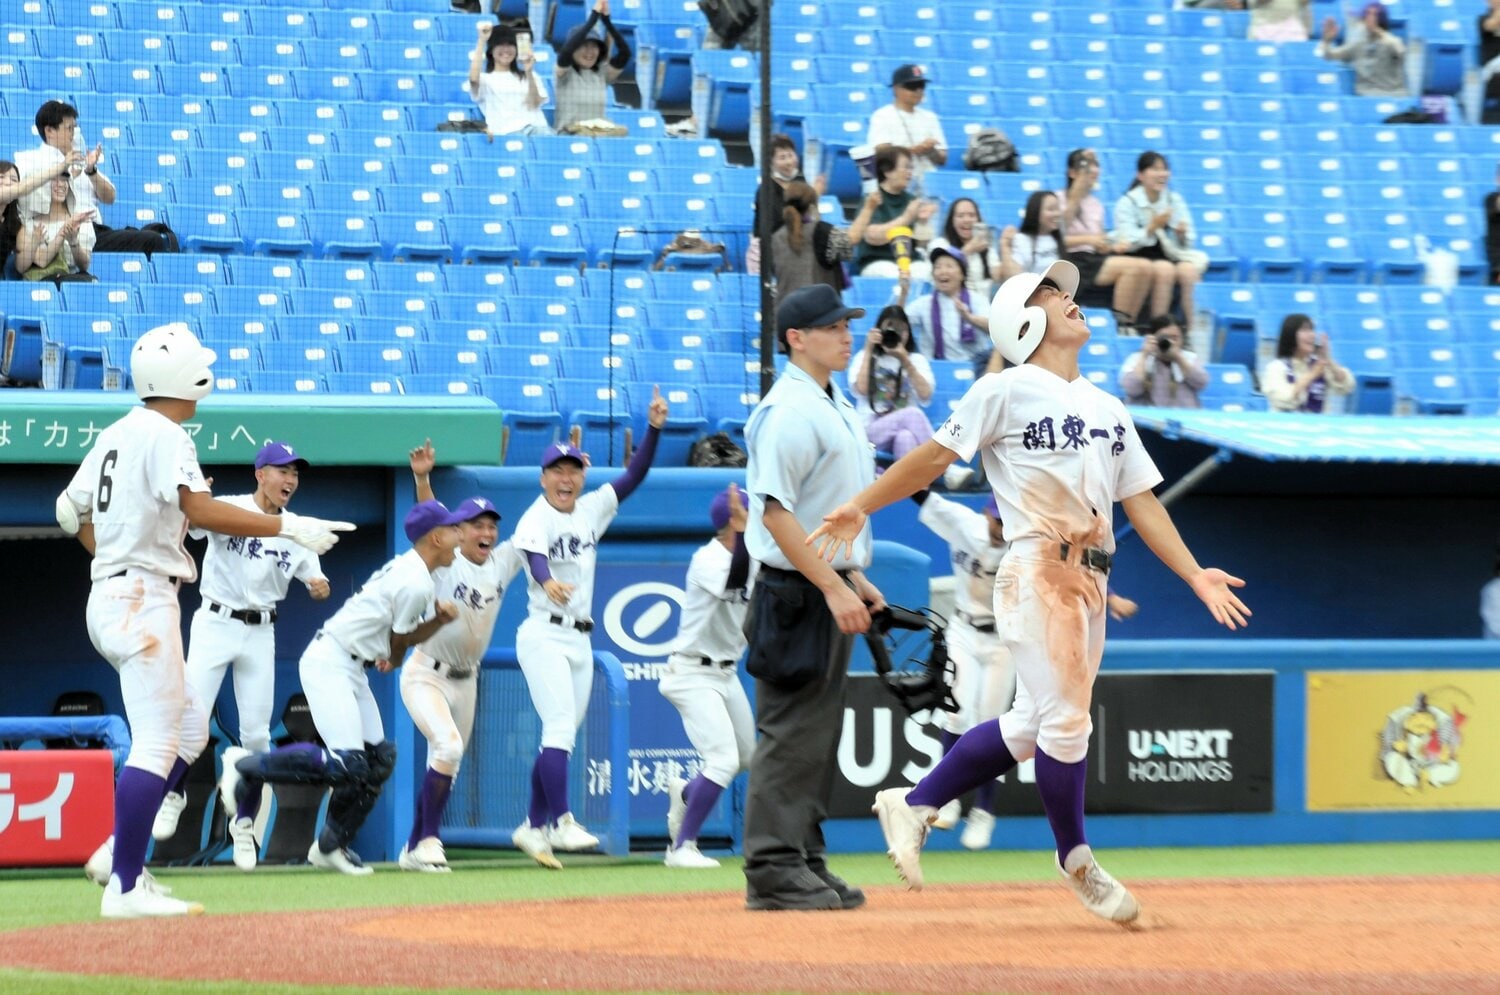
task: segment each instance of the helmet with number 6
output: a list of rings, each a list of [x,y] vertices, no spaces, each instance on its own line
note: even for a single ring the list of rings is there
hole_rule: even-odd
[[[210,368],[216,359],[216,354],[203,346],[186,323],[177,322],[157,327],[146,332],[136,341],[131,354],[131,375],[137,395],[143,399],[158,397],[197,401],[209,394],[213,386],[213,378]]]

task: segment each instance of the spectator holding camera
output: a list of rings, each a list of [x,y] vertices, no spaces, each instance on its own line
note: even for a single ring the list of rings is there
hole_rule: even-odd
[[[1351,394],[1355,384],[1353,374],[1334,360],[1327,335],[1318,333],[1311,316],[1294,312],[1284,319],[1276,347],[1276,357],[1265,364],[1260,377],[1261,389],[1273,411],[1324,413],[1330,396]]]
[[[912,155],[905,147],[891,146],[879,150],[875,157],[877,188],[880,200],[866,229],[856,255],[857,270],[862,275],[896,279],[909,271],[917,279],[926,279],[927,265],[917,257],[918,247],[914,237],[913,226],[930,220],[936,213],[936,203],[918,197],[909,189],[912,176]]]
[[[909,319],[900,305],[892,304],[884,308],[867,334],[864,347],[854,359],[849,372],[849,385],[870,441],[877,449],[892,452],[898,459],[932,437],[933,427],[923,409],[930,403],[935,382],[930,362],[916,347]]]
[[[827,284],[841,295],[845,285],[843,263],[853,258],[854,247],[862,236],[880,202],[878,193],[873,192],[865,198],[859,213],[848,229],[839,228],[819,218],[818,202],[819,196],[815,188],[803,181],[794,181],[785,188],[783,199],[783,223],[772,236],[770,257],[774,266],[778,299],[782,299],[800,287],[816,283]]]
[[[1028,198],[1020,227],[1007,226],[1000,235],[1001,280],[1023,272],[1045,273],[1052,263],[1065,256],[1065,245],[1060,226],[1062,213],[1058,197],[1050,191],[1035,191]]]
[[[929,243],[928,252],[940,247],[958,249],[968,262],[965,284],[973,293],[986,297],[992,296],[994,283],[1000,278],[1000,256],[991,236],[991,227],[984,222],[977,202],[970,198],[960,196],[951,203],[944,222],[942,233]]]
[[[628,43],[609,18],[609,0],[596,0],[588,19],[568,33],[562,48],[558,50],[555,70],[556,106],[554,115],[556,130],[562,134],[572,134],[580,122],[604,119],[610,84],[614,83],[630,60],[632,53]],[[594,30],[596,25],[602,25],[608,38],[601,38]]]
[[[1171,315],[1157,315],[1151,319],[1141,340],[1141,349],[1126,361],[1120,373],[1119,381],[1127,404],[1177,408],[1200,408],[1199,394],[1208,384],[1208,375],[1194,352],[1183,348],[1184,337],[1182,329]]]
[[[518,134],[527,135],[553,134],[542,108],[547,98],[546,86],[535,71],[535,60],[530,48],[530,33],[525,33],[525,54],[520,53],[521,37],[514,29],[483,22],[476,25],[478,38],[471,55],[468,79],[470,96],[480,106],[489,136]]]
[[[1314,53],[1324,58],[1351,63],[1355,76],[1354,88],[1357,95],[1383,97],[1406,97],[1408,93],[1404,61],[1405,49],[1403,41],[1390,31],[1389,15],[1384,3],[1370,2],[1362,9],[1359,27],[1352,30],[1343,44],[1335,44],[1341,30],[1336,19],[1328,16],[1323,23],[1322,38]]]
[[[964,282],[968,262],[959,250],[939,247],[930,252],[932,292],[916,298],[905,309],[919,341],[931,342],[931,359],[974,361],[990,352],[989,321],[989,298],[971,294]]]

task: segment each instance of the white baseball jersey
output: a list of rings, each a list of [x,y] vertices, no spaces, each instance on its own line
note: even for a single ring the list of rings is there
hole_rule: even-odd
[[[523,558],[529,553],[540,553],[548,557],[550,573],[554,579],[575,586],[567,605],[556,605],[527,570],[528,612],[534,615],[566,614],[577,620],[590,620],[598,541],[619,511],[618,497],[612,485],[605,485],[578,498],[573,513],[561,512],[548,503],[545,495],[539,496],[520,519],[510,541]]]
[[[408,634],[434,611],[435,591],[432,573],[415,550],[409,550],[385,564],[322,626],[322,632],[336,640],[345,650],[365,660],[389,659],[391,633]]]
[[[268,611],[285,598],[292,577],[305,582],[323,576],[317,554],[285,538],[250,538],[223,535],[196,528],[188,531],[194,539],[207,539],[200,592],[204,598],[236,610]],[[262,514],[252,495],[233,495],[219,500]]]
[[[673,653],[694,657],[705,657],[714,661],[739,660],[748,643],[742,631],[748,609],[749,597],[760,565],[751,559],[746,585],[741,589],[725,590],[734,554],[715,538],[697,550],[691,558],[686,577],[686,589],[678,637],[674,644]]]
[[[1008,544],[993,545],[990,541],[988,520],[984,514],[930,492],[919,509],[918,520],[948,543],[953,571],[960,581],[955,588],[955,608],[976,625],[988,625],[994,623],[993,596],[996,572]]]
[[[464,673],[477,669],[489,645],[505,588],[522,566],[522,558],[510,541],[494,546],[485,564],[476,564],[458,552],[452,565],[434,571],[432,575],[437,599],[451,601],[459,608],[458,618],[441,628],[419,648],[429,656],[453,667],[456,672]]]
[[[179,486],[202,492],[209,491],[196,457],[196,447],[187,432],[171,419],[149,408],[136,407],[100,433],[67,487],[66,496],[82,514],[91,514],[96,546],[91,568],[91,579],[99,582],[131,567],[191,583],[196,577],[196,565],[182,544],[189,524],[179,504]]]
[[[1009,543],[1035,539],[1084,544],[1113,552],[1113,502],[1149,490],[1163,479],[1142,445],[1131,418],[1123,403],[1081,376],[1069,382],[1036,365],[1026,364],[985,376],[974,384],[933,438],[966,461],[982,450],[983,464],[994,491]]]

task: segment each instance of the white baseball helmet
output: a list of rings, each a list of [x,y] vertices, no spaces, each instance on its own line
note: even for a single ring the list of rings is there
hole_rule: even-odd
[[[1050,265],[1043,274],[1023,273],[1011,277],[1002,284],[993,298],[990,311],[990,332],[993,343],[1007,362],[1013,365],[1023,365],[1038,346],[1045,332],[1047,319],[1043,309],[1026,303],[1044,279],[1050,279],[1070,296],[1076,293],[1079,281],[1079,271],[1075,265],[1065,260],[1058,260]]]
[[[146,332],[136,341],[131,354],[131,374],[136,392],[140,398],[162,397],[197,401],[212,391],[213,377],[210,368],[216,359],[216,354],[203,346],[186,324],[178,322],[156,327]]]

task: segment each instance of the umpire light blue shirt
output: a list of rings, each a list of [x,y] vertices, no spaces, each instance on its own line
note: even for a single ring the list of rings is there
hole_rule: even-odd
[[[745,543],[752,558],[766,566],[787,570],[794,568],[764,525],[765,500],[772,497],[791,512],[807,534],[822,524],[823,516],[874,482],[874,452],[854,405],[834,382],[827,392],[802,368],[789,364],[750,416],[746,431],[748,447],[747,487],[750,501]],[[835,570],[864,569],[871,561],[871,529],[866,527],[856,541],[852,556],[842,554],[831,564]]]

